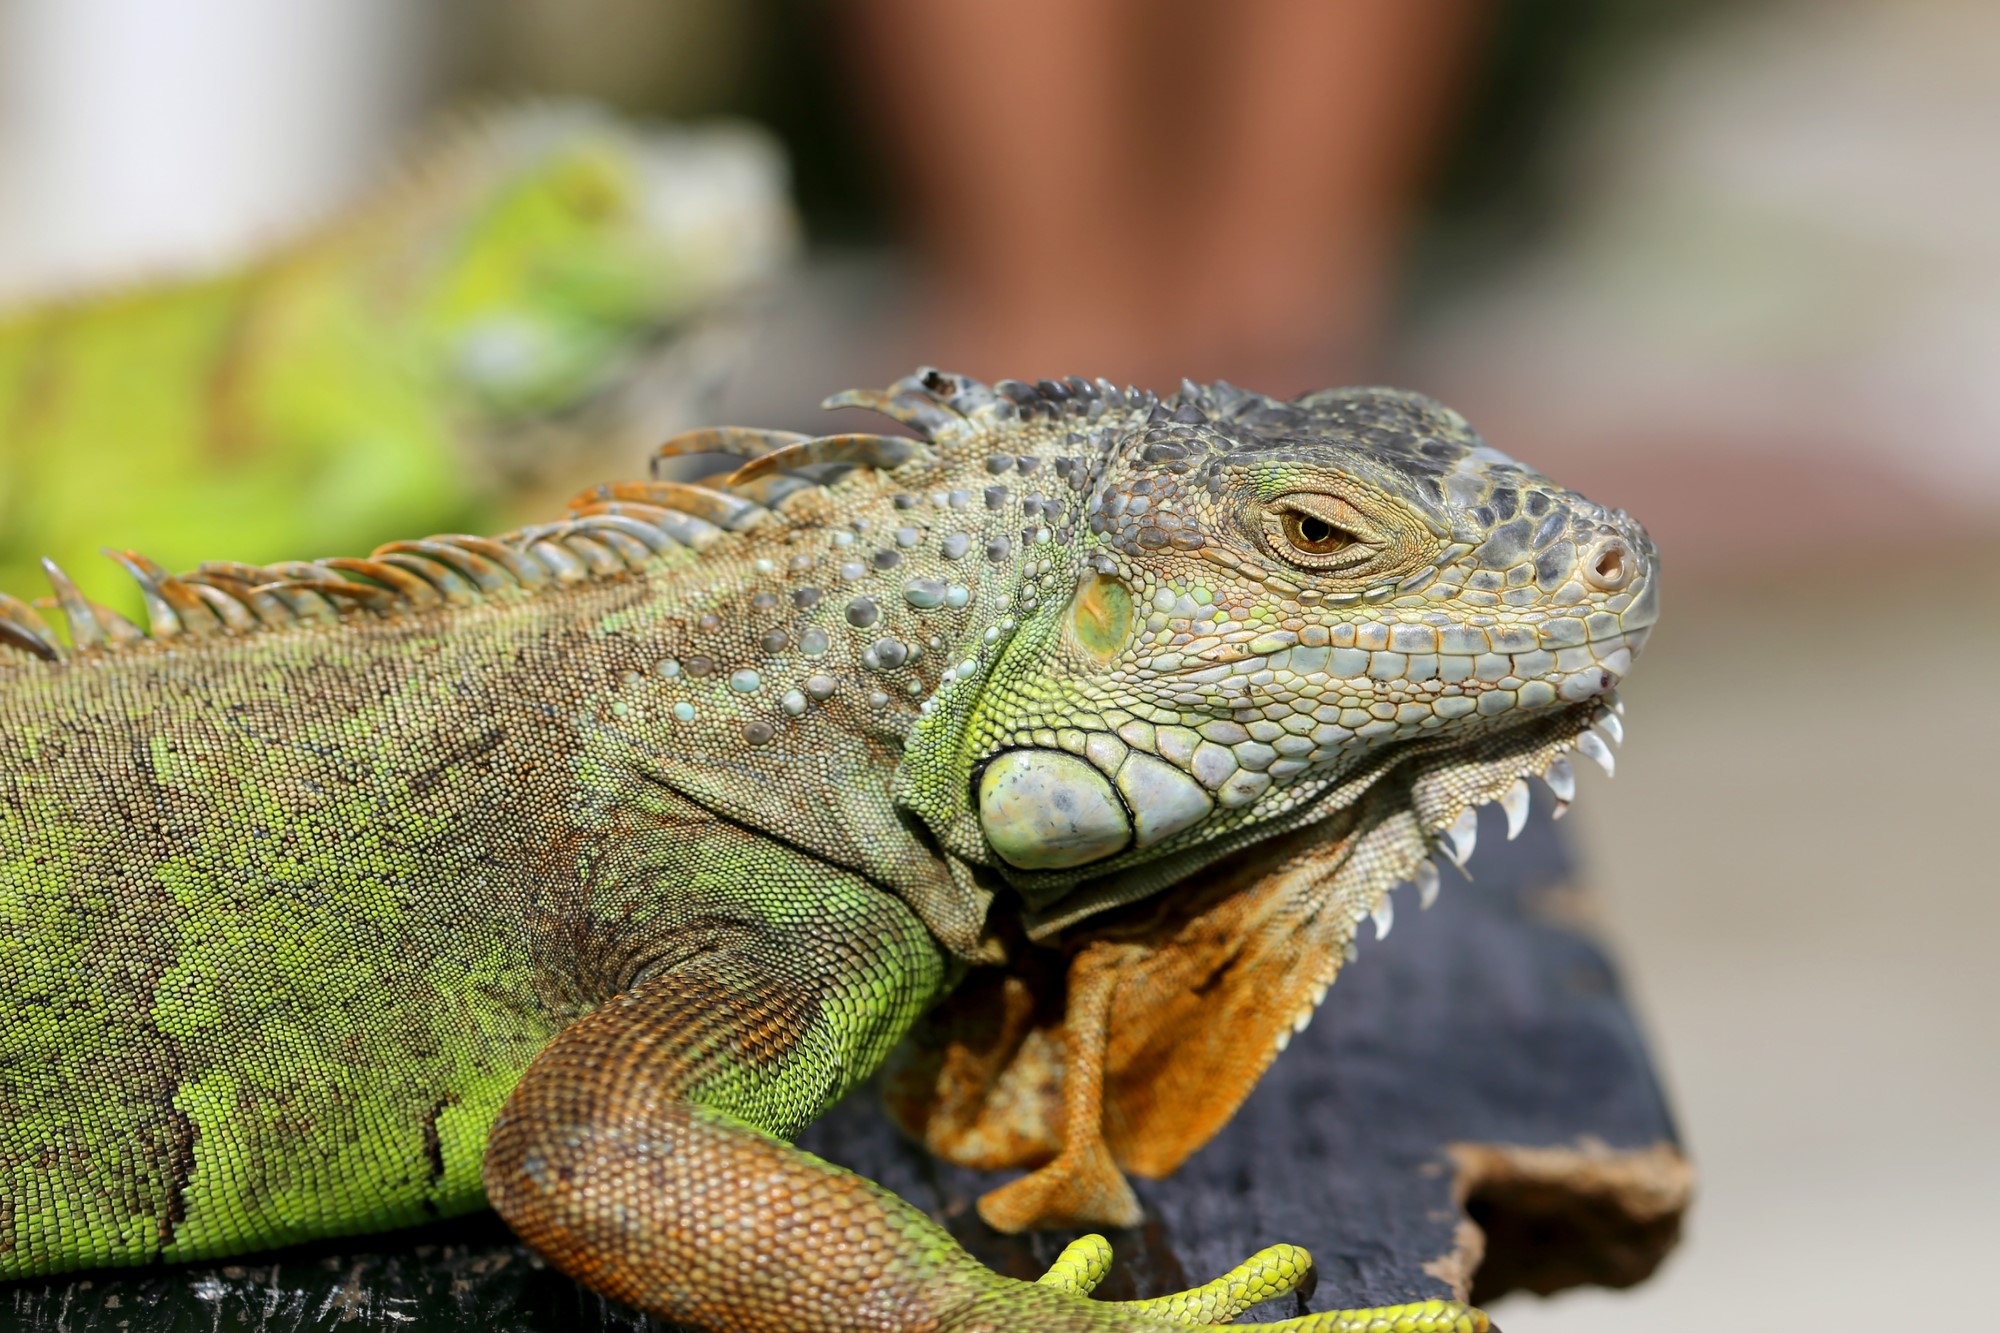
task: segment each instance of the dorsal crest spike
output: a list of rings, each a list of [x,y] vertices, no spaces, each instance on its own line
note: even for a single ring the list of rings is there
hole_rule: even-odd
[[[255,630],[259,624],[257,617],[243,604],[223,591],[184,579],[179,581],[189,592],[198,597],[224,630],[230,633],[243,633]]]
[[[337,609],[345,605],[383,615],[390,614],[402,608],[402,599],[393,591],[373,584],[348,580],[333,575],[325,578],[289,579],[266,586],[275,591],[312,592],[329,600]]]
[[[430,582],[406,569],[379,559],[333,558],[322,563],[341,573],[366,579],[398,594],[410,609],[424,609],[442,604],[442,598]]]
[[[260,590],[270,579],[270,572],[260,567],[233,562],[205,562],[192,572],[181,576],[183,581],[212,588],[247,608],[260,624],[267,627],[281,627],[294,623],[294,614],[289,603],[273,594]]]
[[[399,544],[392,544],[376,549],[371,558],[387,565],[401,569],[428,582],[446,605],[464,607],[478,602],[478,587],[454,566],[414,549],[395,549]],[[337,572],[312,565],[274,567],[286,576],[286,586],[296,590],[324,592],[316,585],[326,577],[337,577]]]
[[[820,403],[821,410],[835,410],[843,408],[857,408],[900,419],[895,410],[895,395],[891,390],[851,388],[827,396]]]
[[[970,417],[1003,401],[992,388],[977,380],[926,366],[894,383],[886,389],[852,389],[832,395],[823,401],[822,408],[856,407],[874,411],[913,430],[929,443],[958,428]]]
[[[744,480],[732,480],[729,487],[732,493],[775,511],[787,497],[800,492],[817,489],[823,482],[790,472],[776,471]]]
[[[742,531],[769,516],[769,510],[754,501],[705,486],[684,482],[657,480],[648,482],[604,484],[584,491],[570,501],[569,507],[574,511],[608,500],[631,499],[678,511],[728,531]]]
[[[109,647],[115,650],[146,642],[148,638],[146,632],[119,612],[93,600],[90,605],[104,631]]]
[[[278,562],[265,566],[215,561],[178,576],[133,551],[106,551],[136,583],[147,606],[150,633],[84,596],[60,566],[44,562],[53,595],[46,602],[61,609],[71,628],[67,645],[28,604],[0,593],[0,647],[58,664],[73,656],[186,637],[245,633],[477,606],[499,596],[528,594],[578,579],[623,577],[646,570],[656,558],[677,548],[706,546],[730,527],[748,527],[768,516],[766,508],[726,492],[668,482],[636,482],[598,489],[600,493],[638,493],[667,505],[593,497],[566,521],[493,537],[456,533],[384,544],[365,558]],[[688,510],[711,514],[719,524]]]
[[[53,643],[34,634],[10,618],[0,618],[0,644],[28,652],[49,662],[57,662],[61,660],[60,652]]]
[[[641,527],[635,521],[614,515],[600,515],[579,521],[578,536],[600,544],[608,550],[630,571],[635,573],[643,571],[660,549],[652,540],[642,540],[634,535],[634,529]]]
[[[608,513],[589,517],[588,529],[593,532],[618,532],[646,548],[649,556],[663,553],[674,548],[676,543],[669,535],[656,526],[627,515]]]
[[[1209,393],[1213,396],[1222,411],[1231,413],[1246,403],[1260,399],[1262,395],[1255,395],[1226,380],[1218,379],[1208,386]]]
[[[676,544],[699,551],[706,548],[725,531],[716,525],[693,515],[679,512],[643,497],[648,493],[645,489],[657,483],[630,483],[617,489],[620,498],[594,500],[572,508],[572,518],[624,517],[636,520],[655,530],[664,541],[663,549]],[[534,539],[539,540],[546,529],[533,529]]]
[[[116,551],[106,547],[103,553],[121,566],[139,586],[147,608],[150,634],[157,639],[180,634],[198,635],[219,631],[229,624],[195,589],[174,576],[153,561],[135,551]]]
[[[794,432],[732,427],[691,429],[671,437],[656,447],[651,457],[653,475],[659,476],[661,462],[671,459],[712,454],[745,459],[752,459],[813,438]]]
[[[273,572],[273,581],[256,587],[253,592],[275,598],[285,606],[289,624],[329,625],[339,623],[341,613],[335,603],[296,580],[289,580],[281,573]]]
[[[82,595],[68,575],[54,560],[44,557],[40,563],[53,591],[56,605],[64,614],[70,628],[71,642],[78,651],[89,652],[107,647],[106,628],[99,620],[91,603]]]
[[[627,572],[625,563],[612,547],[598,540],[581,522],[573,521],[560,525],[552,535],[553,539],[583,562],[584,566],[596,577],[607,578]]]
[[[375,558],[385,559],[394,552],[427,558],[449,568],[470,582],[481,595],[491,595],[520,586],[504,566],[459,545],[452,537],[434,537],[426,539],[388,543],[376,550]]]
[[[186,631],[177,609],[167,600],[160,586],[161,581],[135,552],[120,552],[105,548],[103,553],[121,565],[139,587],[148,618],[148,632],[156,639],[173,638]]]
[[[548,568],[558,585],[570,585],[585,581],[590,577],[590,569],[575,552],[554,538],[549,529],[559,525],[546,525],[533,529],[524,529],[521,535],[526,549]]]
[[[440,539],[505,569],[521,588],[532,590],[548,582],[548,572],[533,561],[524,557],[504,543],[491,538],[472,534],[452,534]]]
[[[811,466],[832,465],[856,466],[888,470],[907,462],[919,453],[918,446],[906,439],[878,435],[848,434],[805,440],[751,460],[722,480],[721,485],[734,490],[773,474]]]
[[[1121,390],[1112,380],[1073,376],[1041,379],[1032,383],[1017,379],[999,379],[992,386],[930,367],[923,367],[885,389],[853,389],[828,397],[822,407],[857,407],[875,411],[914,429],[927,443],[943,443],[956,430],[980,414],[1000,423],[1044,417],[1096,420],[1108,411],[1162,409],[1162,417],[1170,410],[1157,395],[1130,385]],[[1203,411],[1214,412],[1217,398],[1212,389],[1189,382],[1187,396]]]
[[[0,640],[52,663],[62,659],[62,645],[48,623],[27,603],[8,594],[0,593]]]

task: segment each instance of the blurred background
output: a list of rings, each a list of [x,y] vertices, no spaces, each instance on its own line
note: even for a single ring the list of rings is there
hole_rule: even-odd
[[[352,552],[422,531],[542,516],[586,483],[639,472],[647,443],[700,419],[814,430],[821,396],[933,362],[985,378],[1099,374],[1167,391],[1185,374],[1287,395],[1331,383],[1387,379],[1449,400],[1499,446],[1650,525],[1669,569],[1669,612],[1633,682],[1619,781],[1592,784],[1571,823],[1700,1168],[1701,1194],[1682,1250],[1639,1290],[1506,1298],[1494,1313],[1515,1330],[1848,1327],[1913,1297],[1962,1298],[1996,1246],[2000,884],[1987,838],[2000,705],[1981,684],[2000,645],[2000,10],[1976,0],[955,0],[289,0],[0,0],[0,586],[23,592],[29,555],[53,548],[108,601],[120,596],[88,551],[139,532],[162,564]],[[294,362],[371,389],[367,422],[284,381]]]

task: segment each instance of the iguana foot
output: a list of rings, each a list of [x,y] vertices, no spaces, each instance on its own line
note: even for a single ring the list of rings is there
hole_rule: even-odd
[[[1241,1333],[1499,1333],[1483,1312],[1455,1301],[1431,1300],[1394,1306],[1319,1312],[1273,1323],[1241,1326]]]
[[[1280,1244],[1262,1250],[1222,1276],[1202,1286],[1161,1297],[1135,1301],[1090,1303],[1088,1308],[1109,1317],[1105,1327],[1124,1326],[1121,1315],[1172,1326],[1212,1329],[1227,1324],[1246,1309],[1296,1290],[1311,1273],[1311,1256],[1299,1246]],[[1241,1333],[1495,1333],[1485,1314],[1456,1301],[1431,1300],[1395,1306],[1325,1311],[1272,1323],[1239,1326]],[[1086,1298],[1108,1273],[1113,1253],[1104,1237],[1092,1234],[1079,1238],[1068,1246],[1036,1284]]]
[[[1104,1308],[1140,1315],[1163,1323],[1197,1327],[1229,1321],[1253,1305],[1293,1292],[1311,1272],[1311,1258],[1301,1247],[1279,1244],[1260,1251],[1224,1275],[1204,1285],[1162,1297],[1105,1304]],[[1103,1236],[1091,1234],[1072,1242],[1037,1283],[1082,1295],[1090,1293],[1109,1272],[1113,1250]]]
[[[980,1216],[997,1230],[1011,1234],[1034,1228],[1063,1228],[1076,1225],[1137,1226],[1143,1219],[1143,1208],[1101,1136],[1094,1133],[1081,1144],[1067,1145],[1056,1160],[986,1193],[976,1203]]]

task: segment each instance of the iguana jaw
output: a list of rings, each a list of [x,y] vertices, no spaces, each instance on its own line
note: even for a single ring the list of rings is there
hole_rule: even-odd
[[[1623,706],[1612,691],[1599,700],[1565,709],[1561,714],[1509,730],[1506,748],[1478,754],[1455,751],[1403,760],[1400,771],[1378,785],[1350,831],[1330,851],[1327,872],[1292,911],[1307,924],[1297,947],[1299,961],[1289,986],[1271,994],[1270,1003],[1291,1017],[1264,1036],[1272,1058],[1309,1024],[1344,964],[1355,960],[1363,920],[1371,922],[1376,940],[1387,938],[1395,921],[1394,891],[1407,884],[1414,888],[1419,907],[1428,911],[1438,897],[1445,877],[1440,862],[1471,879],[1467,864],[1475,849],[1481,807],[1499,804],[1510,841],[1525,827],[1532,799],[1528,778],[1538,778],[1548,787],[1558,819],[1577,794],[1570,753],[1582,753],[1610,774],[1614,766],[1610,746],[1622,737]]]
[[[1288,812],[1264,821],[1242,821],[1228,833],[1188,840],[1151,858],[1134,860],[1099,875],[1004,872],[1029,907],[1022,915],[1030,937],[1044,940],[1106,911],[1153,895],[1268,839],[1311,825],[1328,826],[1324,903],[1352,924],[1373,915],[1381,935],[1393,919],[1389,893],[1400,884],[1414,882],[1425,907],[1436,897],[1441,881],[1433,856],[1462,868],[1473,850],[1478,808],[1497,802],[1506,814],[1510,839],[1524,824],[1531,800],[1529,778],[1541,779],[1550,790],[1558,817],[1574,798],[1576,785],[1569,754],[1577,750],[1610,769],[1610,743],[1623,733],[1614,693],[1476,735],[1386,747],[1296,784],[1301,800]],[[1364,839],[1367,854],[1355,863],[1353,854]]]

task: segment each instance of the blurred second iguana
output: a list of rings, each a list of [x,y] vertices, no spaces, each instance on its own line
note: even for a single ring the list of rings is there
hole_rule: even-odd
[[[332,226],[233,270],[0,313],[0,586],[24,586],[46,554],[83,573],[85,591],[129,603],[113,579],[91,586],[105,542],[136,545],[173,566],[218,554],[212,535],[228,533],[227,556],[248,561],[357,549],[412,530],[489,529],[521,517],[509,497],[601,469],[688,424],[715,346],[682,334],[779,267],[795,244],[782,159],[772,142],[750,127],[637,128],[580,105],[535,105],[470,119],[417,158],[406,178]]]

